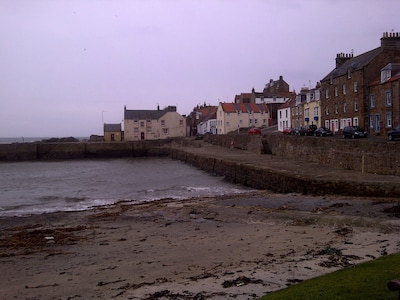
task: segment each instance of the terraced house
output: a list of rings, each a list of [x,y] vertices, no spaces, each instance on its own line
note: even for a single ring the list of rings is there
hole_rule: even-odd
[[[218,107],[216,116],[217,122],[217,134],[226,134],[233,131],[237,130],[241,128],[256,127],[267,127],[270,116],[268,109],[265,103],[260,104],[252,103],[220,103]]]
[[[388,114],[383,110],[379,113],[375,111],[376,102],[385,103],[385,97],[381,97],[377,98],[375,93],[370,93],[371,85],[380,75],[381,70],[391,63],[400,63],[400,33],[383,33],[380,47],[374,49],[357,56],[352,53],[339,53],[336,57],[336,67],[321,80],[321,125],[329,128],[334,132],[338,132],[346,126],[351,125],[361,126],[369,130],[370,134],[380,134],[393,123],[390,119],[399,118],[393,115],[397,110],[391,110],[392,115]],[[385,104],[385,108],[394,105],[392,101]]]

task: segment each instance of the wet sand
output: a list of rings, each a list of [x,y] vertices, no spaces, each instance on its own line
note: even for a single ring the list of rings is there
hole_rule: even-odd
[[[168,199],[140,204],[120,203],[116,205],[83,212],[67,212],[0,219],[0,270],[3,278],[0,282],[0,299],[230,299],[252,299],[301,281],[385,255],[398,252],[400,248],[399,227],[399,203],[396,199],[340,197],[318,197],[293,194],[275,194],[264,190],[241,195],[230,195],[213,198],[196,198],[184,200]]]

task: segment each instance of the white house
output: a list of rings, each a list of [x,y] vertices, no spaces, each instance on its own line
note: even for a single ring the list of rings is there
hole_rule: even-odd
[[[150,140],[165,139],[175,137],[186,137],[186,118],[176,112],[176,106],[169,106],[161,111],[160,109],[154,110],[128,110],[124,107],[124,141]]]

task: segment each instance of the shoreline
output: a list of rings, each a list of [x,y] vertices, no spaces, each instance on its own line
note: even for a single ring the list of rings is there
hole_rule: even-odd
[[[2,272],[8,275],[0,284],[2,299],[14,298],[51,299],[97,298],[106,299],[246,299],[258,297],[292,284],[384,255],[399,252],[399,237],[400,219],[390,215],[390,210],[396,210],[400,202],[386,198],[362,198],[339,196],[307,196],[296,194],[276,194],[265,190],[246,194],[179,200],[166,199],[138,204],[121,203],[88,211],[72,212],[62,212],[22,217],[8,217],[0,219],[1,236],[0,243],[0,260]]]

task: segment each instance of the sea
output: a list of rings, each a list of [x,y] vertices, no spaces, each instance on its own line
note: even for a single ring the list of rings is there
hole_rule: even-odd
[[[25,216],[60,211],[78,211],[91,209],[97,206],[111,205],[117,202],[124,201],[135,203],[169,198],[178,199],[186,199],[201,196],[206,197],[211,196],[242,193],[250,191],[246,187],[228,182],[223,177],[212,175],[185,163],[167,158],[153,157],[149,158],[128,158],[112,159],[49,161],[0,162],[0,217],[13,216]]]

